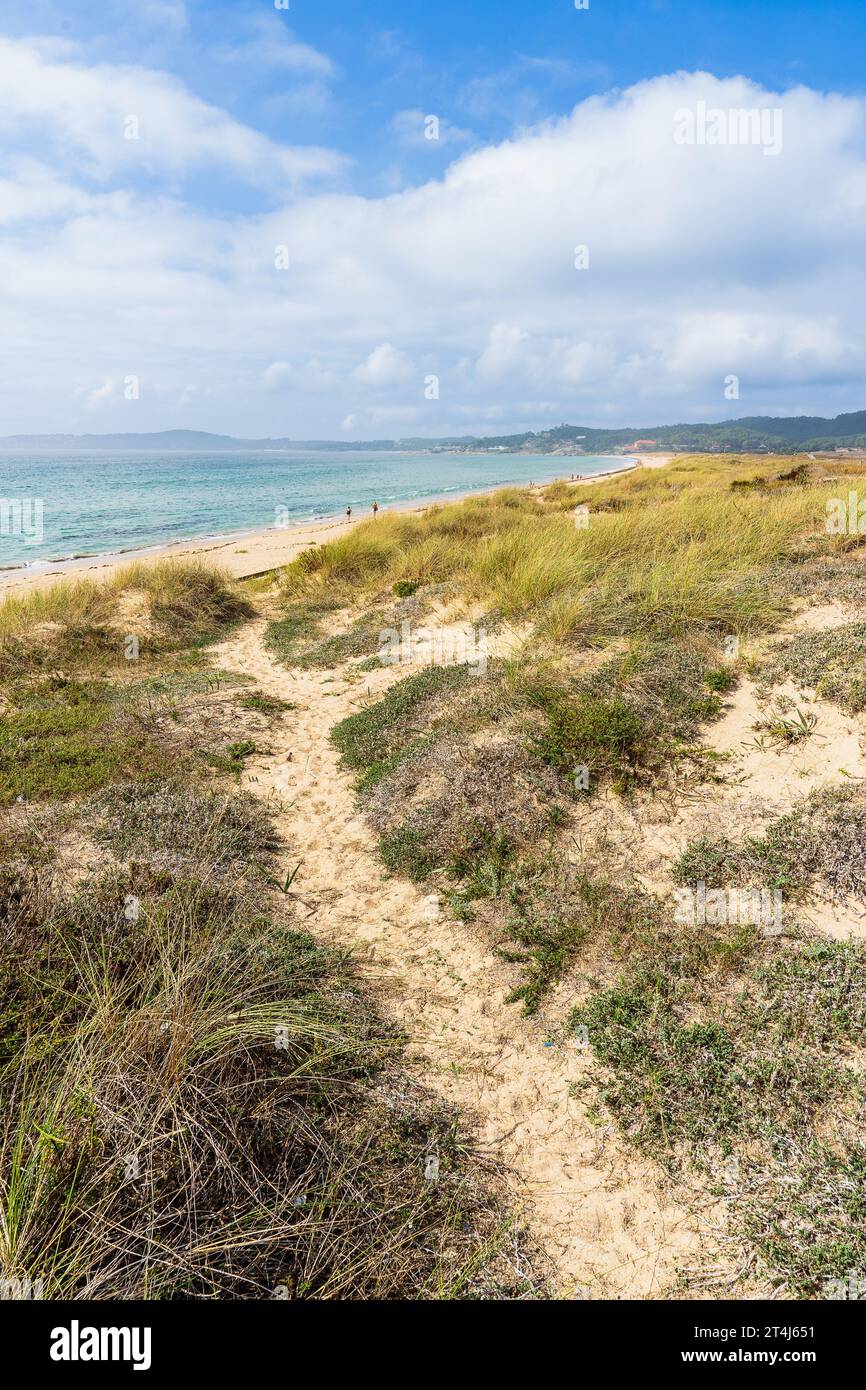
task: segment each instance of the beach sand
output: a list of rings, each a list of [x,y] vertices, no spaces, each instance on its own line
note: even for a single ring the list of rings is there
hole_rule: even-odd
[[[199,559],[222,569],[235,578],[248,578],[288,564],[304,550],[336,539],[370,516],[369,511],[354,514],[351,521],[333,518],[282,529],[274,527],[261,532],[204,538],[134,551],[82,558],[55,563],[39,569],[13,569],[0,573],[0,595],[19,594],[49,585],[61,578],[107,579],[125,566],[137,561],[152,562],[163,558]],[[659,467],[669,462],[671,457],[660,455],[634,455],[632,467],[626,461],[622,467],[575,480],[574,486],[587,485],[608,477],[631,472],[636,467]],[[432,506],[452,503],[468,496],[484,496],[501,488],[457,495],[451,494],[429,499],[420,504],[400,504],[380,509],[381,514],[392,512],[422,513]],[[570,481],[570,473],[559,480]]]

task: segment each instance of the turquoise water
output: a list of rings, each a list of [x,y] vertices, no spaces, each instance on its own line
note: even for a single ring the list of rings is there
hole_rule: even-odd
[[[0,453],[0,568],[30,566],[77,557],[131,551],[188,539],[235,534],[309,522],[341,514],[349,504],[357,517],[367,515],[374,500],[381,508],[527,481],[543,482],[575,472],[584,475],[624,466],[627,460],[596,456],[555,459],[548,455],[384,453],[376,452],[339,453],[287,451],[268,453]]]

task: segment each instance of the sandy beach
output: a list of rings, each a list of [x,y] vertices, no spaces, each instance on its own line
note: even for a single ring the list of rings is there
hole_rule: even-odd
[[[130,551],[58,562],[39,569],[13,569],[0,574],[0,595],[12,595],[47,586],[63,577],[105,579],[135,561],[151,562],[166,558],[201,559],[224,570],[235,578],[248,578],[288,564],[305,549],[332,541],[369,517],[369,513],[355,514],[350,522],[336,517],[283,529],[272,527],[260,532],[208,537]],[[661,467],[671,460],[667,455],[633,455],[619,467],[573,480],[574,486],[590,485],[604,478],[631,472],[638,467]],[[396,511],[421,514],[433,506],[451,504],[466,497],[483,496],[500,488],[430,498],[419,504],[397,504],[380,510],[382,515]],[[552,481],[573,481],[568,475]]]

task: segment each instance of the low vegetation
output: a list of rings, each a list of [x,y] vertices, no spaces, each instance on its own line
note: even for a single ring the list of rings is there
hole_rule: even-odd
[[[859,536],[830,534],[824,521],[840,480],[820,460],[694,457],[579,488],[513,489],[416,514],[386,514],[302,555],[273,585],[237,589],[221,577],[146,566],[107,586],[68,585],[0,611],[0,792],[5,837],[0,874],[0,1087],[4,1103],[0,1251],[6,1277],[43,1276],[59,1296],[109,1297],[452,1297],[527,1296],[534,1292],[493,1172],[481,1169],[462,1117],[432,1102],[402,1071],[400,1040],[379,1021],[350,965],[298,930],[293,883],[266,812],[234,779],[293,711],[291,700],[221,682],[202,649],[264,599],[269,652],[290,669],[347,676],[355,708],[331,733],[377,841],[383,871],[407,877],[487,946],[510,982],[509,1006],[542,1015],[548,1038],[591,1057],[574,1091],[642,1153],[724,1206],[745,1268],[782,1296],[824,1297],[827,1283],[866,1268],[862,1052],[866,1027],[866,947],[806,932],[798,909],[810,897],[866,903],[866,803],[859,785],[825,788],[743,833],[721,824],[665,866],[672,893],[650,892],[609,829],[724,775],[723,760],[705,744],[744,673],[758,680],[767,699],[761,746],[794,750],[816,732],[813,713],[773,693],[785,681],[861,711],[866,591]],[[396,672],[376,698],[359,673],[380,669],[382,631],[438,622],[445,607],[495,634],[509,624],[525,637],[520,651]],[[783,894],[783,931],[726,919],[693,927],[674,914],[674,889],[765,889]],[[796,605],[833,599],[853,606],[843,626],[771,639]],[[431,1153],[439,1159],[440,1182],[423,1178]]]
[[[866,955],[857,943],[808,940],[797,927],[793,908],[810,893],[864,898],[862,797],[856,787],[820,792],[749,836],[691,843],[672,869],[674,883],[779,890],[788,906],[784,936],[752,926],[690,928],[674,920],[673,902],[656,899],[584,848],[575,856],[570,828],[586,798],[601,790],[636,797],[667,786],[680,762],[714,779],[720,764],[701,742],[742,675],[738,644],[773,633],[796,600],[866,602],[857,541],[826,531],[826,502],[838,489],[817,462],[697,459],[575,490],[562,483],[531,495],[513,492],[360,528],[289,570],[284,589],[295,604],[318,592],[366,594],[371,605],[402,582],[443,586],[472,611],[495,611],[526,624],[533,635],[517,662],[493,664],[470,701],[465,669],[420,671],[336,727],[333,736],[346,765],[360,773],[358,789],[387,868],[433,888],[467,930],[479,931],[516,974],[511,999],[529,1013],[548,1007],[552,990],[568,981],[581,998],[567,1026],[594,1054],[601,1099],[632,1142],[667,1166],[701,1175],[711,1191],[735,1198],[733,1232],[757,1253],[770,1279],[792,1295],[822,1296],[827,1282],[864,1266],[866,1248],[850,1221],[863,1206],[862,1085],[855,1054],[863,1039]],[[861,623],[789,639],[772,647],[757,670],[766,694],[786,679],[860,710]],[[815,717],[790,702],[769,713],[760,739],[789,747],[812,736]],[[572,516],[577,501],[588,509],[589,524]]]
[[[866,708],[866,622],[856,621],[824,630],[799,634],[774,645],[760,668],[759,675],[764,684],[771,687],[787,680],[803,688],[814,690],[821,697],[835,701],[850,713],[856,713]]]
[[[762,834],[735,841],[725,837],[691,843],[671,868],[674,881],[693,887],[700,883],[713,888],[734,886],[770,888],[798,900],[813,884],[829,896],[839,899],[853,897],[866,903],[866,801],[859,787],[840,787],[817,791],[791,812],[771,822]]]
[[[297,900],[278,858],[284,849],[261,802],[237,789],[234,777],[277,721],[292,719],[293,704],[231,680],[209,663],[202,649],[250,612],[248,597],[200,566],[135,567],[107,585],[67,584],[0,608],[0,1275],[59,1299],[473,1298],[534,1296],[524,1243],[504,1200],[495,1165],[477,1160],[471,1131],[455,1111],[433,1100],[402,1068],[402,1040],[378,1018],[348,960],[317,943],[296,921]]]

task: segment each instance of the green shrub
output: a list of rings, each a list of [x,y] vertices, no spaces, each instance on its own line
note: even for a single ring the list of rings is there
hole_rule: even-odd
[[[719,693],[726,693],[732,690],[737,684],[737,675],[730,667],[721,665],[706,672],[704,679],[708,687],[713,691]]]
[[[596,780],[607,774],[626,779],[640,762],[643,752],[643,731],[639,717],[620,696],[607,699],[581,694],[571,698],[564,692],[553,689],[542,693],[539,702],[546,719],[546,727],[531,739],[532,750],[549,765],[564,773],[571,773],[580,765],[588,766],[592,780]]]

